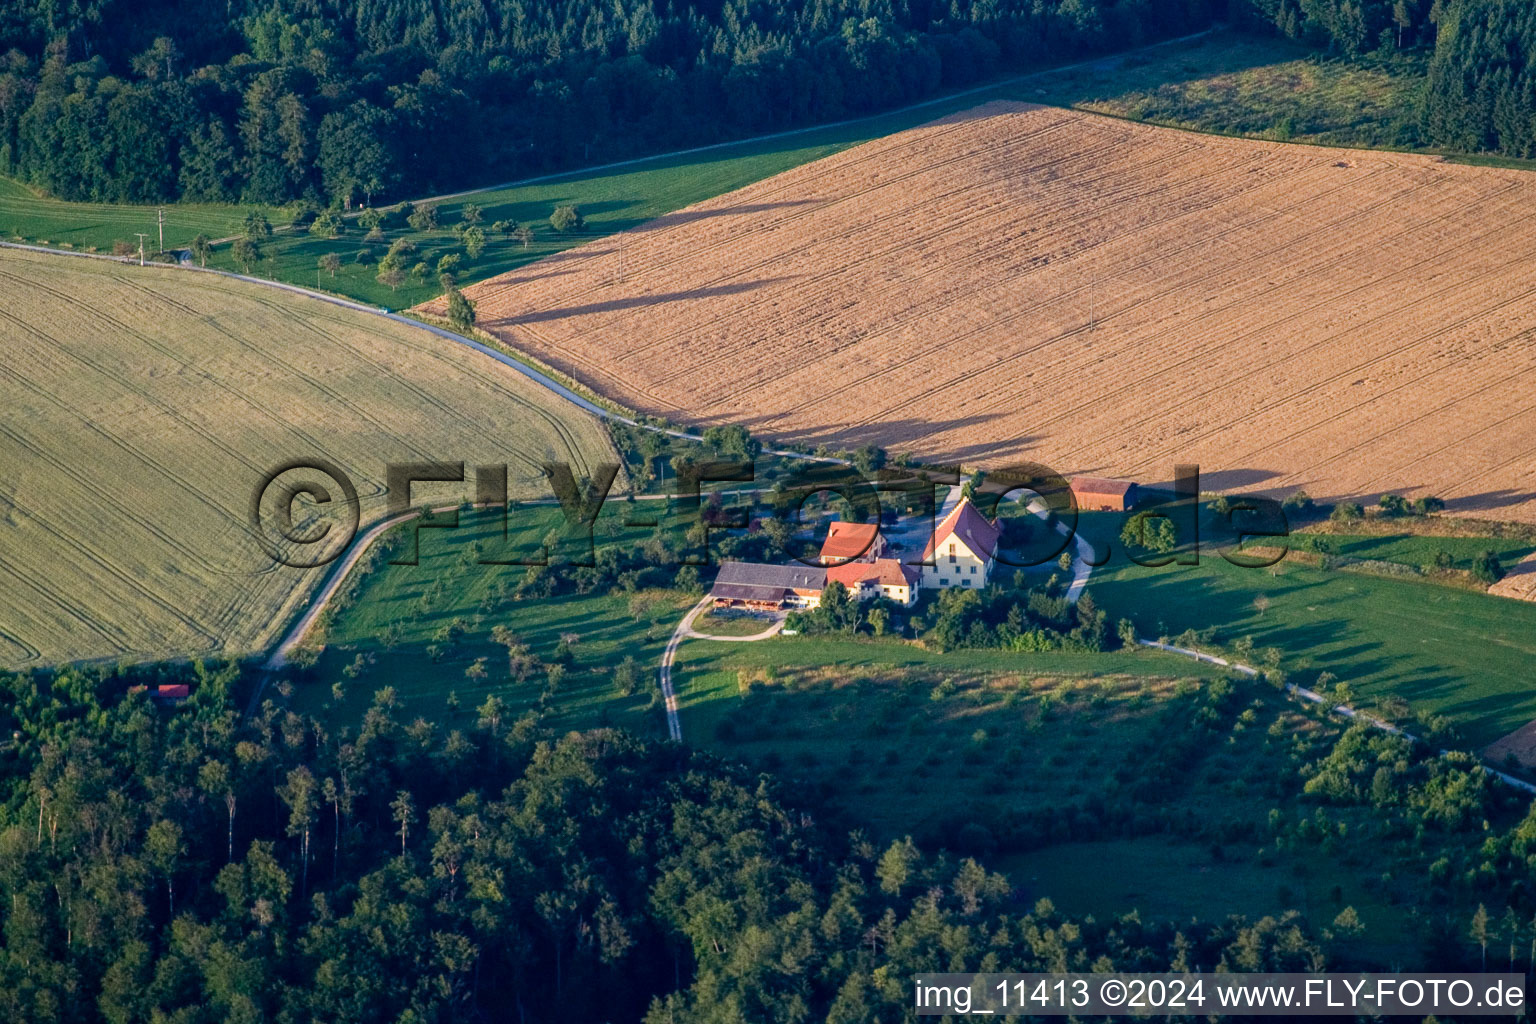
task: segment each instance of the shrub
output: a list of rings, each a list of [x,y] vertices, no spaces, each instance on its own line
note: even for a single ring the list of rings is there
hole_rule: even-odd
[[[1359,503],[1342,502],[1335,506],[1329,516],[1330,520],[1337,522],[1347,522],[1361,520],[1364,514],[1363,508]]]
[[[1282,501],[1282,509],[1287,512],[1302,513],[1311,511],[1314,507],[1314,502],[1305,490],[1298,490]]]
[[[564,204],[556,208],[550,218],[551,227],[558,232],[562,233],[581,230],[584,226],[584,218],[575,204]]]
[[[1499,581],[1505,574],[1497,553],[1490,549],[1480,554],[1474,561],[1471,571],[1475,579],[1490,585]]]

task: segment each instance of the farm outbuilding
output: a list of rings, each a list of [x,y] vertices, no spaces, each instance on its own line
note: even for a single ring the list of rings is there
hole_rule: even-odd
[[[721,565],[710,593],[714,608],[750,611],[776,611],[791,608],[815,607],[825,586],[827,570],[802,564],[772,565],[725,560]]]
[[[1088,511],[1124,511],[1133,507],[1137,500],[1137,483],[1100,477],[1080,476],[1071,479],[1071,490],[1079,508]]]
[[[877,524],[861,524],[834,520],[829,526],[827,536],[820,551],[820,560],[822,565],[835,565],[851,561],[873,562],[883,554],[886,546]]]

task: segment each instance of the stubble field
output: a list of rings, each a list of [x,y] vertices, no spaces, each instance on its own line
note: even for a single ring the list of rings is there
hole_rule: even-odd
[[[526,495],[544,491],[537,463],[555,457],[582,467],[612,451],[599,423],[542,392],[508,368],[422,332],[305,298],[273,296],[257,286],[180,271],[4,251],[0,260],[0,578],[0,667],[78,658],[232,654],[263,648],[323,571],[276,566],[251,527],[250,502],[264,475],[283,462],[320,456],[342,468],[356,484],[364,523],[383,514],[386,462],[508,463],[511,491]],[[454,498],[473,486],[441,485]]]
[[[1386,491],[1444,496],[1453,510],[1536,522],[1536,450],[1529,444],[1536,407],[1536,288],[1527,271],[1536,252],[1536,179],[1517,171],[1452,165],[1424,156],[1329,149],[1199,135],[1056,108],[997,102],[837,154],[468,289],[489,331],[630,407],[694,424],[741,423],[778,440],[846,447],[871,442],[931,459],[993,465],[1026,457],[1058,469],[1166,481],[1175,462],[1198,462],[1208,489],[1284,492],[1303,487],[1320,499],[1371,498]]]

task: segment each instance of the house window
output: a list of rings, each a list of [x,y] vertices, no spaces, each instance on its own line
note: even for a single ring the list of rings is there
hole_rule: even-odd
[[[969,571],[971,575],[976,575],[976,566],[973,565],[969,567]]]
[[[955,563],[957,559],[953,547],[949,549],[948,560],[951,563]]]

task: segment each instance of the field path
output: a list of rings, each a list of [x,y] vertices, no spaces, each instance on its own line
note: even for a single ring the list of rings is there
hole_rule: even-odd
[[[784,617],[779,614],[768,628],[758,633],[744,636],[726,636],[703,633],[693,629],[693,624],[699,615],[708,609],[711,599],[707,594],[684,616],[674,631],[662,656],[659,668],[659,681],[665,706],[669,737],[673,741],[680,742],[682,738],[676,696],[672,681],[672,668],[677,650],[684,639],[693,638],[725,642],[752,642],[767,639],[777,635],[784,627]]]
[[[1135,643],[1151,648],[1191,657],[1195,660],[1228,668],[1248,677],[1258,677],[1259,669],[1210,654],[1158,641],[1138,638]],[[1342,704],[1332,708],[1332,712],[1353,721],[1359,721],[1381,731],[1403,736],[1415,743],[1423,743],[1420,738],[1384,720]],[[1485,763],[1482,769],[1509,786],[1527,793],[1536,794],[1536,785],[1493,768]],[[1324,704],[1324,695],[1292,683],[1285,683],[1285,691],[1309,703]],[[1536,725],[1535,721],[1511,736],[1519,736],[1533,730]],[[1508,737],[1485,749],[1484,754],[1496,748],[1512,737]],[[1440,755],[1449,754],[1449,750],[1440,750]]]

